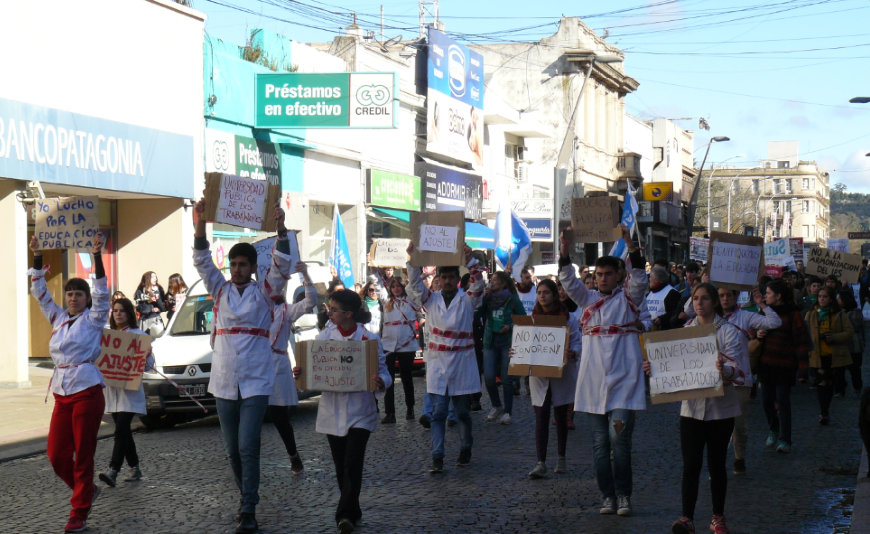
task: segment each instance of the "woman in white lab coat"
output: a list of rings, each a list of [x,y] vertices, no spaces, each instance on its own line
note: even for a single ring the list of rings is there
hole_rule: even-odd
[[[378,421],[375,399],[382,399],[392,382],[385,363],[385,356],[378,336],[370,332],[363,326],[372,320],[368,309],[364,308],[360,296],[352,290],[337,290],[330,295],[328,309],[331,324],[316,337],[320,340],[352,340],[359,341],[378,340],[378,373],[371,378],[378,388],[376,392],[364,391],[347,393],[323,392],[319,401],[316,431],[327,435],[334,462],[341,495],[335,514],[335,518],[340,534],[347,534],[353,531],[362,514],[359,504],[366,444],[371,433],[376,430]],[[293,375],[299,377],[302,368],[296,366]]]
[[[296,475],[302,474],[304,467],[298,452],[293,428],[290,422],[289,407],[298,405],[298,396],[290,362],[292,348],[290,342],[294,322],[307,312],[314,310],[317,304],[317,292],[307,272],[307,265],[301,261],[296,263],[296,272],[302,274],[305,291],[305,300],[290,305],[282,298],[278,300],[274,309],[273,322],[270,332],[270,339],[272,343],[272,352],[276,371],[274,391],[269,398],[269,414],[281,437],[291,461],[291,474]]]
[[[49,351],[55,366],[48,389],[55,399],[47,442],[47,455],[55,473],[74,491],[70,503],[73,507],[64,532],[80,532],[87,529],[86,522],[93,504],[102,489],[93,482],[94,460],[98,432],[105,404],[103,389],[105,385],[102,375],[95,363],[100,353],[100,337],[109,313],[109,296],[106,276],[101,258],[102,240],[100,234],[96,234],[92,241],[94,273],[93,290],[87,281],[80,278],[70,278],[64,286],[65,310],[54,301],[46,285],[45,277],[50,266],[43,266],[39,240],[34,236],[30,244],[34,257],[33,267],[28,273],[31,277],[31,294],[37,299],[40,309],[51,324],[52,332],[49,342]]]
[[[131,428],[132,421],[136,414],[147,414],[144,387],[141,383],[137,391],[107,386],[104,391],[106,401],[105,412],[111,415],[115,425],[113,450],[108,472],[102,472],[98,474],[99,479],[111,487],[115,487],[118,474],[126,457],[130,472],[129,476],[125,477],[124,481],[129,482],[141,480],[142,475],[139,465],[139,460]],[[149,335],[136,327],[136,310],[134,305],[129,299],[121,298],[113,302],[109,328],[142,335]],[[154,355],[149,351],[146,360],[144,370],[148,371],[155,367]]]

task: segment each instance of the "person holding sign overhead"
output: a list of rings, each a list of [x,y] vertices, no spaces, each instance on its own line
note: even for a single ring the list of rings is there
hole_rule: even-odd
[[[472,250],[465,243],[462,250],[466,265],[471,273],[469,291],[460,291],[458,286],[460,279],[458,266],[440,266],[436,274],[441,288],[436,291],[426,288],[421,277],[421,268],[407,263],[410,281],[407,287],[412,303],[427,310],[426,329],[429,336],[427,359],[427,391],[433,405],[431,424],[432,462],[430,473],[439,473],[443,471],[444,444],[448,404],[452,401],[459,424],[459,433],[461,445],[457,466],[467,466],[471,461],[473,443],[470,411],[471,395],[480,391],[480,382],[475,355],[472,324],[475,310],[481,302],[484,286],[481,266],[471,256]],[[413,256],[415,246],[413,241],[409,244],[408,253]]]
[[[236,534],[251,534],[259,530],[254,511],[259,501],[260,441],[262,422],[275,386],[275,370],[270,337],[274,299],[282,297],[290,269],[289,242],[279,237],[272,258],[272,265],[262,282],[253,280],[252,276],[257,270],[257,250],[249,243],[236,243],[228,253],[231,279],[227,281],[212,259],[206,237],[205,199],[199,199],[193,211],[195,226],[194,265],[214,301],[214,313],[211,340],[213,351],[213,365],[208,390],[215,398],[225,447],[241,497]],[[279,233],[284,231],[284,211],[276,205],[274,213]]]
[[[680,416],[680,438],[683,461],[682,490],[682,517],[672,524],[672,534],[695,534],[694,514],[699,488],[699,479],[704,461],[704,450],[706,446],[713,508],[710,530],[717,534],[729,534],[724,515],[727,486],[726,460],[728,447],[734,427],[734,418],[740,414],[740,404],[734,386],[744,384],[746,374],[738,362],[742,348],[740,331],[725,319],[717,288],[708,283],[700,283],[692,289],[692,302],[696,317],[687,323],[687,328],[699,325],[715,325],[719,356],[715,366],[721,375],[725,395],[682,401]],[[642,364],[646,373],[650,374],[650,363],[648,359]]]
[[[102,239],[100,234],[95,234],[91,249],[95,274],[93,293],[87,281],[80,278],[70,278],[64,286],[65,310],[53,300],[46,285],[45,277],[50,267],[42,265],[42,255],[37,238],[33,237],[30,244],[34,257],[33,268],[27,272],[31,277],[31,293],[37,300],[41,310],[52,326],[49,350],[55,366],[48,388],[55,399],[47,442],[47,456],[57,476],[74,491],[70,502],[73,508],[64,532],[80,532],[87,529],[86,523],[93,504],[102,490],[94,482],[94,458],[98,431],[105,406],[104,388],[105,382],[95,363],[100,353],[100,337],[109,315],[109,296],[106,275],[101,257]]]
[[[537,464],[529,474],[532,479],[544,478],[547,474],[546,460],[549,431],[549,421],[550,409],[552,405],[556,424],[558,458],[554,473],[558,474],[567,472],[566,459],[566,450],[568,429],[569,409],[574,400],[578,371],[577,360],[582,349],[582,339],[577,320],[559,298],[559,289],[556,283],[551,280],[542,280],[537,287],[537,302],[532,310],[531,316],[561,316],[567,319],[569,333],[568,362],[563,366],[561,378],[552,378],[529,376],[529,383],[536,419],[535,429]]]
[[[123,480],[129,482],[141,480],[142,475],[139,465],[139,460],[131,428],[132,421],[136,414],[147,414],[145,399],[144,387],[141,383],[137,390],[130,390],[107,386],[105,390],[106,405],[104,412],[111,415],[115,425],[113,450],[108,472],[99,472],[98,478],[112,488],[116,486],[117,478],[125,458],[130,469],[130,475]],[[110,329],[144,335],[150,335],[136,327],[136,308],[129,299],[119,298],[113,303],[110,318]],[[155,359],[150,351],[146,357],[145,372],[155,368]]]
[[[316,431],[327,435],[334,462],[341,497],[336,509],[335,518],[340,534],[348,534],[352,532],[363,515],[359,504],[366,446],[371,433],[377,429],[378,419],[375,399],[382,399],[392,380],[386,366],[384,353],[380,338],[363,327],[371,321],[371,313],[363,307],[361,298],[353,290],[343,289],[330,293],[328,311],[331,323],[317,336],[317,340],[358,341],[376,340],[378,344],[378,372],[370,378],[377,387],[376,391],[335,392],[323,391],[318,404]],[[293,368],[294,376],[298,378],[303,370],[298,366]]]
[[[581,323],[584,338],[575,395],[575,411],[586,412],[593,434],[593,451],[597,482],[604,499],[600,514],[632,515],[630,499],[632,491],[631,442],[636,411],[647,409],[638,323],[647,284],[646,261],[632,239],[628,228],[620,225],[622,238],[628,246],[630,266],[624,285],[619,284],[622,274],[620,259],[609,255],[598,258],[595,263],[595,276],[599,290],[589,290],[576,275],[568,252],[570,243],[563,233],[561,240],[559,278],[568,296],[584,310]]]

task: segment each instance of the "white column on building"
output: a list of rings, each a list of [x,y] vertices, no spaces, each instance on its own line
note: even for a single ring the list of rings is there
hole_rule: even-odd
[[[0,247],[4,252],[4,281],[0,286],[0,298],[4,304],[0,308],[0,336],[3,340],[3,347],[0,351],[0,388],[26,388],[31,386],[28,369],[29,299],[29,280],[26,275],[28,247],[26,211],[15,196],[22,187],[23,182],[0,179],[0,227],[3,231],[0,235]]]

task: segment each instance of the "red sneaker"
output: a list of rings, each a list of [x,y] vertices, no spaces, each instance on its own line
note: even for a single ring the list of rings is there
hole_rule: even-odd
[[[715,514],[712,518],[710,529],[716,534],[730,534],[730,529],[727,527],[724,515],[719,514]]]
[[[671,530],[672,534],[695,534],[695,529],[693,521],[687,517],[685,515],[673,523]]]
[[[72,533],[85,531],[87,528],[86,524],[86,520],[79,518],[71,517],[64,528],[64,533]]]

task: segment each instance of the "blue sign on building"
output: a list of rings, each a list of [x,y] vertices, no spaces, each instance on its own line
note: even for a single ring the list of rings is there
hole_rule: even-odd
[[[425,162],[416,162],[415,167],[415,175],[422,179],[421,188],[421,206],[423,212],[438,211],[464,210],[466,219],[477,220],[482,219],[482,177]]]
[[[194,158],[192,137],[0,98],[0,177],[86,187],[185,198],[193,198],[193,170]]]
[[[533,241],[552,241],[553,237],[553,219],[533,219],[523,218],[522,220],[526,225]]]

